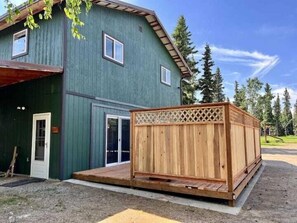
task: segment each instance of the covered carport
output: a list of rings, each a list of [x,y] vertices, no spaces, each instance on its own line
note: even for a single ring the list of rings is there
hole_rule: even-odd
[[[37,159],[39,163],[43,161],[47,160],[47,176],[51,175],[54,178],[58,178],[58,166],[59,158],[60,134],[52,135],[50,127],[48,132],[49,136],[49,142],[42,141],[42,121],[37,122],[34,118],[41,114],[50,114],[49,126],[61,126],[62,82],[62,78],[63,68],[61,67],[36,64],[16,61],[0,60],[0,156],[0,171],[6,171],[12,158],[13,147],[17,145],[19,155],[17,158],[15,172],[23,174],[32,175],[32,160]],[[40,146],[49,144],[47,149],[43,151],[40,150]],[[34,168],[38,171],[42,168],[39,166]],[[49,151],[47,158],[44,151]],[[56,167],[49,170],[50,165]],[[36,130],[34,130],[34,123],[37,125]],[[32,153],[33,147],[36,152]],[[53,160],[53,165],[51,163]]]

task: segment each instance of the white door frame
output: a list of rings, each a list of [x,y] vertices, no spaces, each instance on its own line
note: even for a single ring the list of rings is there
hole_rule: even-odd
[[[122,153],[122,147],[121,149],[122,143],[121,144],[122,138],[122,120],[130,120],[130,118],[129,116],[125,116],[113,115],[108,114],[106,115],[105,126],[105,165],[106,167],[111,166],[119,165],[120,164],[128,163],[131,161],[120,162]],[[108,132],[108,120],[109,118],[118,119],[118,162],[107,164],[107,150]]]
[[[39,113],[37,114],[33,114],[32,129],[32,136],[31,157],[31,163],[30,176],[33,177],[48,179],[49,177],[49,169],[50,153],[50,149],[51,121],[51,113]],[[35,145],[36,137],[36,121],[39,120],[44,120],[46,121],[45,134],[45,142],[44,161],[41,161],[35,160],[35,149],[36,143]],[[44,168],[45,172],[42,174],[37,174],[35,169],[37,165],[38,168],[38,166]]]

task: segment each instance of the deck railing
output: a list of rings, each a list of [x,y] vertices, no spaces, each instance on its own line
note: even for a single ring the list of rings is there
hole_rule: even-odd
[[[172,179],[177,178],[225,182],[231,192],[240,183],[251,169],[260,159],[260,136],[259,121],[247,113],[241,110],[229,103],[213,103],[211,104],[195,105],[152,109],[134,110],[131,113],[131,131],[132,135],[131,172],[131,177],[144,176]]]

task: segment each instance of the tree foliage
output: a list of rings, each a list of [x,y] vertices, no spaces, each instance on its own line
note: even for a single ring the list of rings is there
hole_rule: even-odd
[[[293,117],[294,123],[294,132],[296,136],[297,134],[297,99],[294,105],[294,113]]]
[[[214,86],[213,101],[216,102],[221,102],[225,101],[225,95],[223,91],[224,89],[223,83],[223,79],[221,73],[220,68],[217,68],[214,77]]]
[[[64,11],[67,18],[71,20],[71,29],[73,37],[78,39],[82,39],[86,38],[79,32],[79,27],[81,27],[85,24],[80,19],[80,15],[82,11],[83,5],[85,5],[86,14],[91,8],[92,4],[92,0],[65,0],[65,4]],[[27,0],[24,4],[28,6],[27,8],[28,12],[24,25],[32,30],[39,27],[38,23],[36,22],[36,18],[32,9],[30,6],[34,3],[34,0]],[[10,23],[14,22],[14,19],[20,12],[17,6],[12,3],[11,0],[5,0],[5,7],[7,11],[8,15],[6,19],[6,22]],[[52,18],[53,0],[43,0],[45,5],[43,9],[44,11],[38,14],[39,20],[47,20]]]
[[[278,93],[273,107],[274,119],[275,132],[277,136],[282,135],[283,135],[283,129],[281,123],[281,107],[279,94]]]
[[[266,137],[267,135],[266,130],[267,126],[271,126],[273,123],[274,117],[273,119],[272,107],[271,102],[272,104],[272,100],[274,97],[272,93],[272,90],[269,84],[267,82],[264,89],[265,93],[263,97],[263,102],[264,100],[263,107],[264,105],[263,114],[263,119],[261,123],[262,128],[263,126],[264,131],[265,141],[268,142]]]
[[[181,53],[188,65],[193,74],[193,76],[189,78],[189,79],[185,81],[183,79],[181,89],[182,87],[182,103],[185,104],[194,104],[197,100],[195,96],[195,93],[198,87],[197,76],[199,73],[199,71],[197,67],[198,62],[194,59],[194,54],[198,53],[198,52],[195,48],[191,39],[192,34],[191,33],[188,29],[184,16],[180,16],[176,27],[172,35],[175,44]]]
[[[203,70],[201,78],[199,80],[198,84],[198,89],[199,89],[202,96],[201,103],[209,103],[213,102],[214,90],[214,80],[212,70],[213,65],[214,67],[214,63],[211,56],[211,50],[208,44],[206,44],[202,59],[203,63]]]
[[[247,81],[247,86],[246,90],[247,100],[248,111],[262,121],[263,117],[262,118],[263,104],[263,99],[259,93],[262,88],[263,84],[258,78],[249,78]]]
[[[243,84],[241,88],[239,88],[239,85],[237,81],[235,81],[235,92],[233,104],[238,107],[246,111],[247,111],[247,103],[246,92],[246,88]]]
[[[282,117],[281,119],[284,130],[286,135],[292,135],[294,134],[293,129],[293,118],[291,110],[290,96],[288,91],[286,87],[284,92],[283,99],[283,108]]]
[[[263,122],[266,124],[273,124],[274,118],[273,119],[272,106],[272,100],[274,97],[272,93],[272,90],[269,84],[267,82],[264,89],[265,93],[263,98],[264,102],[263,118]]]

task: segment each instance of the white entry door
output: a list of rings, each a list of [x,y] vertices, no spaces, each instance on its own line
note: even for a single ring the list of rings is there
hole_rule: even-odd
[[[31,176],[33,177],[47,179],[49,178],[49,168],[50,146],[50,139],[51,117],[51,113],[43,113],[41,114],[34,114],[33,117],[32,139],[32,143],[31,166]]]

